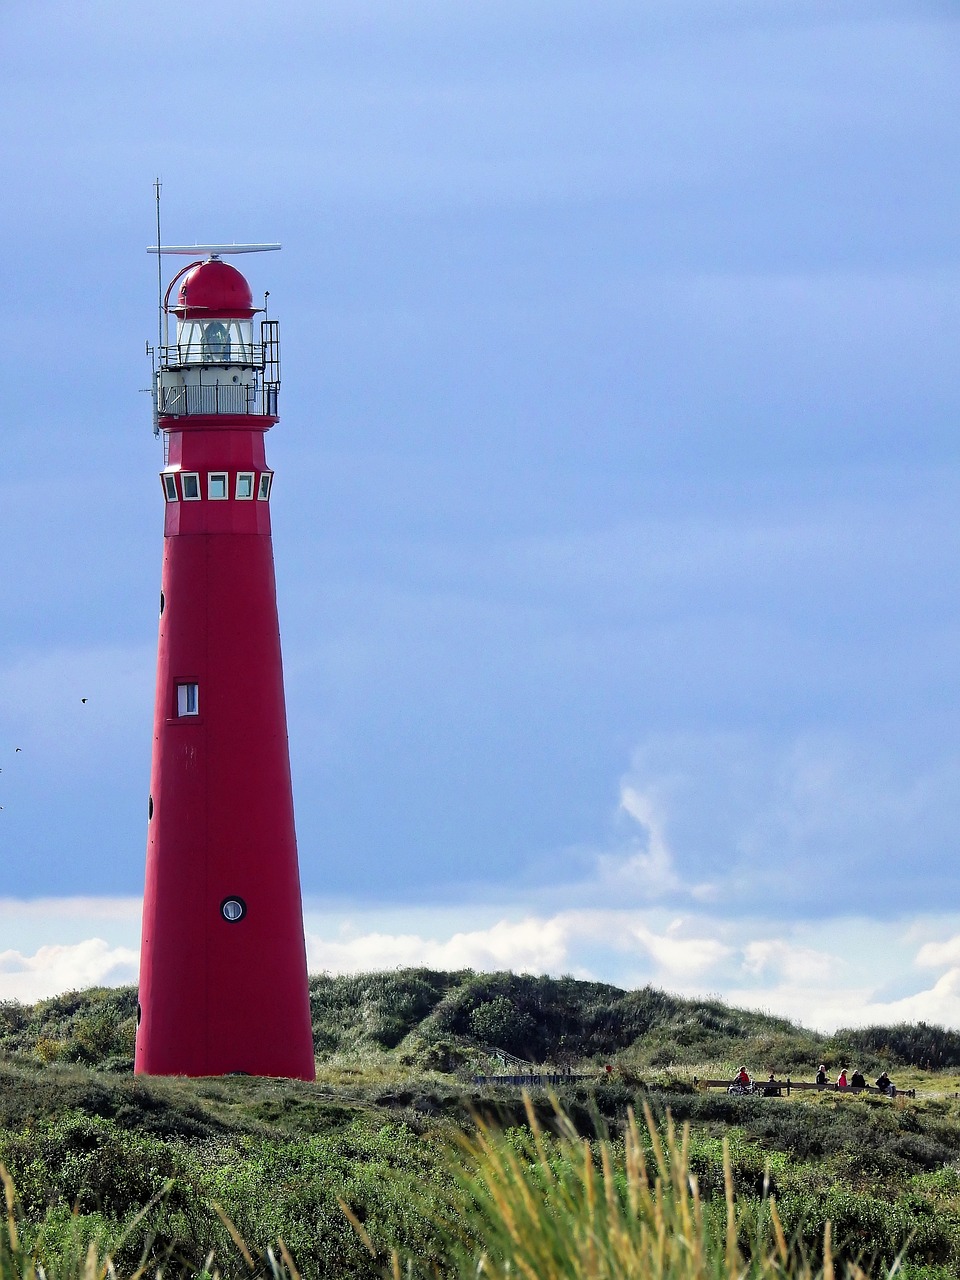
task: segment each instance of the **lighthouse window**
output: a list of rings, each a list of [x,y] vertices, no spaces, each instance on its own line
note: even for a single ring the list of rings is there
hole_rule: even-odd
[[[248,500],[253,499],[255,478],[255,473],[247,473],[241,472],[237,474],[235,495],[238,500]]]
[[[230,923],[236,923],[243,919],[246,914],[247,910],[246,904],[242,898],[232,896],[223,900],[220,908],[223,918]]]
[[[228,473],[208,473],[208,498],[212,500],[222,500],[228,498]]]
[[[167,473],[162,474],[162,482],[166,502],[174,502],[178,501],[178,494],[175,475]]]
[[[177,364],[211,363],[216,364],[240,364],[249,363],[252,357],[252,327],[251,320],[226,319],[204,321],[192,320],[179,320],[177,327]]]
[[[177,714],[181,717],[198,715],[198,683],[191,682],[189,683],[178,683],[177,688]]]
[[[273,474],[272,472],[265,472],[261,474],[258,492],[258,500],[265,501],[269,500],[271,490]]]
[[[185,472],[181,474],[181,483],[183,499],[186,501],[193,500],[200,500],[201,496],[200,490],[199,477],[198,473]]]

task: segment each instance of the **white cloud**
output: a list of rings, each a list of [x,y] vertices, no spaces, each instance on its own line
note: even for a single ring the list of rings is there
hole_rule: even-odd
[[[946,966],[960,966],[960,933],[942,942],[929,942],[921,946],[915,961],[918,966],[938,968]]]
[[[124,947],[112,947],[101,938],[92,938],[76,944],[66,945],[43,945],[31,956],[15,950],[0,951],[0,998],[31,1002],[63,991],[101,985],[120,985],[136,981],[139,958],[137,951]]]
[[[685,921],[673,921],[664,933],[658,934],[642,923],[633,924],[631,934],[655,961],[659,968],[658,979],[671,988],[684,985],[692,979],[713,969],[732,954],[732,948],[716,938],[690,935],[685,929]]]
[[[918,992],[895,1001],[868,1004],[861,1013],[859,1023],[893,1023],[923,1021],[960,1028],[960,967],[952,967],[938,979],[930,989]]]
[[[834,913],[887,914],[891,905],[926,912],[939,901],[942,862],[960,818],[960,757],[904,746],[900,755],[880,745],[841,734],[801,734],[789,739],[757,733],[656,734],[637,747],[621,795],[657,799],[631,811],[648,833],[644,859],[634,859],[638,881],[648,874],[663,896],[685,891],[699,901],[723,902],[728,910],[743,913],[775,912],[812,919]],[[905,878],[901,869],[909,861],[911,874]],[[669,850],[663,835],[670,829]]]
[[[627,852],[598,855],[596,866],[596,885],[591,887],[603,893],[616,894],[619,902],[625,893],[632,899],[651,901],[662,898],[688,895],[703,901],[712,896],[713,886],[707,883],[691,886],[685,885],[677,873],[672,853],[667,840],[664,821],[653,792],[643,791],[625,782],[621,785],[619,809],[642,829],[642,836],[631,836]]]
[[[808,986],[785,984],[746,987],[733,984],[720,989],[720,996],[734,1006],[752,1009],[788,1018],[809,1028],[829,1033],[843,1027],[862,1025],[882,1020],[868,1012],[873,989],[869,986],[816,985]]]
[[[46,921],[82,919],[88,923],[93,920],[112,920],[139,923],[142,909],[142,899],[135,897],[78,897],[70,897],[26,899],[0,898],[0,919],[12,918],[21,919],[25,917]]]
[[[444,940],[411,934],[370,933],[344,939],[326,940],[314,934],[307,934],[308,963],[311,969],[332,972],[352,972],[416,965],[445,969],[472,968],[482,970],[511,969],[518,972],[558,972],[566,966],[568,951],[568,930],[562,917],[544,920],[530,917],[516,922],[501,920],[488,929],[459,932]]]
[[[792,944],[780,939],[758,939],[747,943],[743,950],[744,968],[757,978],[770,973],[778,975],[785,981],[792,984],[809,984],[827,982],[835,977],[840,960],[830,953]]]

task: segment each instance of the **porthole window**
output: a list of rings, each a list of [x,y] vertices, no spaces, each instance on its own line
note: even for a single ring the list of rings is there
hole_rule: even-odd
[[[177,502],[179,497],[177,489],[176,479],[175,475],[168,473],[162,473],[161,478],[166,502]]]
[[[260,477],[258,492],[258,500],[265,501],[269,500],[272,484],[273,472],[263,472]]]
[[[138,1028],[141,1023],[142,1019],[142,1008],[141,1004],[138,999],[137,1006],[137,1014],[136,1021]]]
[[[163,591],[160,592],[159,607],[159,612],[162,617],[165,607],[165,596]]]
[[[198,706],[198,684],[194,682],[177,683],[177,713],[179,717],[194,716],[199,715]]]
[[[212,472],[208,474],[208,498],[211,500],[223,500],[228,498],[228,473],[222,472]]]
[[[242,920],[248,911],[244,900],[236,896],[230,896],[223,900],[220,907],[220,911],[223,918],[230,923],[236,923]]]
[[[151,794],[148,798],[148,821],[152,820],[154,812],[154,802]]]
[[[235,498],[239,500],[248,500],[252,499],[254,495],[255,473],[251,472],[238,472],[236,480]]]
[[[181,475],[181,484],[183,501],[200,500],[201,496],[199,480],[199,474],[192,472],[183,472]]]

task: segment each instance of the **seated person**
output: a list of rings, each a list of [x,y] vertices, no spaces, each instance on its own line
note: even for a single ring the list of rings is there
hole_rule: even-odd
[[[866,1081],[862,1073],[859,1070],[855,1070],[850,1079],[850,1087],[854,1089],[862,1089],[866,1087]]]
[[[826,1086],[828,1082],[825,1065],[822,1062],[819,1066],[816,1076],[816,1084],[820,1089]]]
[[[780,1096],[782,1093],[780,1085],[776,1082],[775,1073],[771,1071],[767,1081],[763,1088],[763,1097]]]
[[[876,1086],[881,1092],[889,1094],[893,1092],[894,1086],[885,1070],[876,1080]]]
[[[742,1066],[738,1074],[730,1087],[730,1091],[749,1091],[752,1087],[751,1079],[747,1071],[745,1066]]]
[[[836,1086],[838,1090],[844,1090],[848,1088],[848,1081],[845,1067],[842,1067],[837,1079]]]

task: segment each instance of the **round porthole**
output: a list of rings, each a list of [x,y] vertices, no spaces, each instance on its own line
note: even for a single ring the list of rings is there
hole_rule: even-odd
[[[239,383],[239,376],[234,374],[231,381],[235,384]]]
[[[241,899],[237,897],[232,896],[223,900],[220,907],[221,914],[226,921],[230,923],[237,923],[245,917],[247,910],[245,902]]]
[[[148,797],[148,821],[152,819],[154,812],[154,803],[152,795]]]

